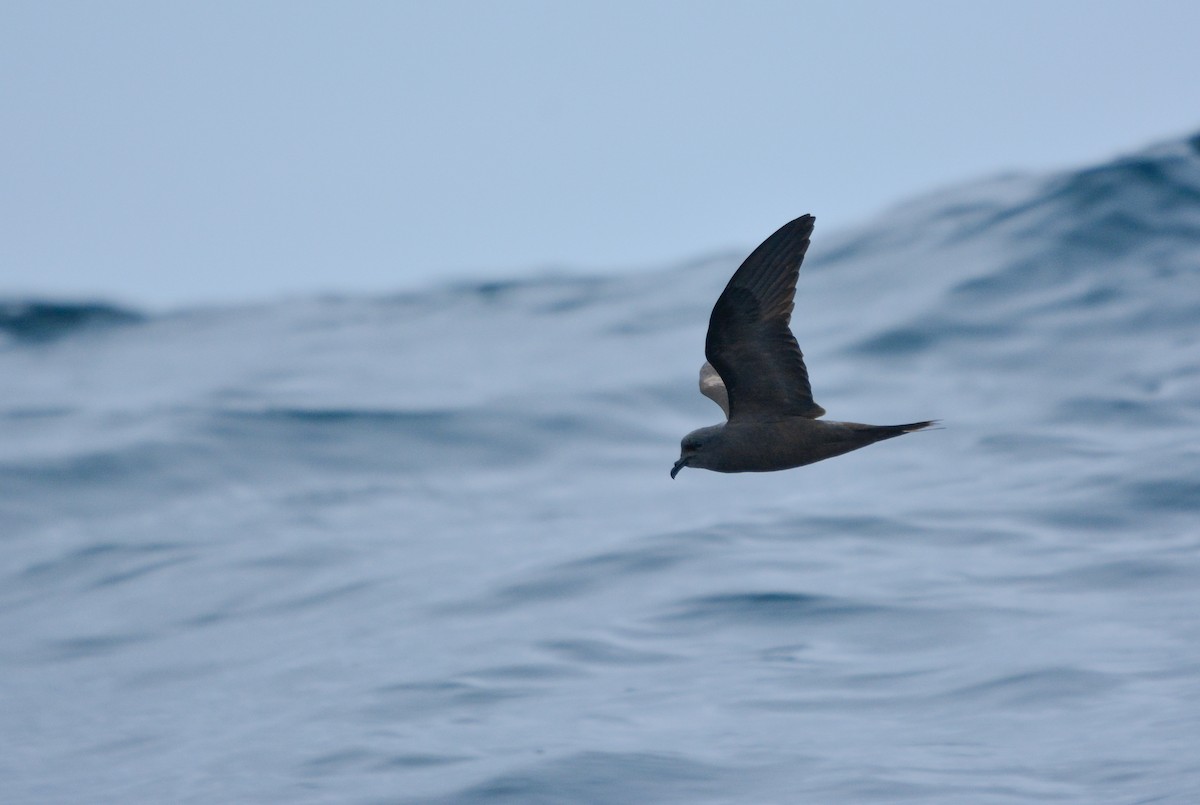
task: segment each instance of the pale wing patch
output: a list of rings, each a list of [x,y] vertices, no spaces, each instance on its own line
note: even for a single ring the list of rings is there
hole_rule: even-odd
[[[729,415],[729,407],[727,389],[721,377],[710,363],[706,361],[700,369],[699,388],[702,394],[717,403],[723,411],[727,419]]]

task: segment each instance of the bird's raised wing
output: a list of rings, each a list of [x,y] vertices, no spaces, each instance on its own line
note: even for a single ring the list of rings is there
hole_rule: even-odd
[[[784,225],[759,246],[739,267],[716,302],[710,318],[705,351],[708,360],[723,382],[728,398],[728,418],[789,415],[817,418],[826,412],[815,403],[802,353],[789,327],[799,269],[809,243],[815,220],[812,215],[805,215]]]

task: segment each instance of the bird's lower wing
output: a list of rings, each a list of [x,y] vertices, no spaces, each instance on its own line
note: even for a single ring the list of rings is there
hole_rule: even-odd
[[[699,388],[701,393],[718,404],[728,420],[729,412],[728,394],[724,383],[720,376],[710,363],[706,361],[700,369],[699,382]]]

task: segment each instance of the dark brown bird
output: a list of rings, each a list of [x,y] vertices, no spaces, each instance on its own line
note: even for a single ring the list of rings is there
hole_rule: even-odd
[[[684,466],[729,473],[774,471],[803,466],[935,424],[931,421],[885,426],[818,420],[826,411],[814,401],[803,355],[789,326],[800,265],[808,247],[816,218],[807,214],[784,225],[759,246],[739,267],[718,299],[710,317],[705,350],[707,360],[700,372],[700,392],[719,404],[728,418],[725,423],[695,430],[682,439],[680,457],[670,472],[673,479]]]

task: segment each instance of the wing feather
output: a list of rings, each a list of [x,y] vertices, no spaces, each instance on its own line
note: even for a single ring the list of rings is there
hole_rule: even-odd
[[[699,379],[699,387],[702,394],[717,403],[728,418],[729,412],[728,395],[723,381],[711,364],[706,361],[701,368]]]
[[[728,399],[728,418],[786,415],[818,418],[826,412],[814,401],[803,355],[789,327],[799,269],[809,244],[815,220],[810,214],[787,223],[764,241],[739,267],[718,299],[710,318],[705,354],[724,386]]]

